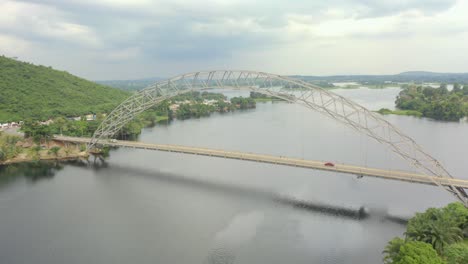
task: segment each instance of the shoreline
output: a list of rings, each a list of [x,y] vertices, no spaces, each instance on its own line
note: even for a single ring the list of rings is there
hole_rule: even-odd
[[[408,116],[421,117],[425,117],[421,112],[414,110],[405,110],[397,109],[393,110],[385,108],[382,108],[378,110],[374,112],[376,112],[383,115],[393,115]]]
[[[0,163],[0,167],[2,166],[21,163],[29,163],[41,161],[49,161],[53,160],[58,161],[64,161],[71,160],[86,159],[90,156],[89,153],[85,152],[78,152],[80,153],[67,154],[69,155],[56,157],[52,156],[47,156],[41,157],[38,159],[30,157],[17,157],[1,162]]]
[[[41,161],[53,161],[87,159],[90,155],[81,144],[66,143],[58,141],[52,140],[45,142],[35,142],[30,138],[27,139],[16,136],[7,135],[3,140],[5,144],[5,140],[10,140],[6,145],[4,144],[3,148],[11,151],[15,154],[11,155],[5,159],[0,160],[0,166],[23,163],[31,163]]]

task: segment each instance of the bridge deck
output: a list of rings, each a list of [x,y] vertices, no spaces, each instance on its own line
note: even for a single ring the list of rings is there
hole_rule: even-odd
[[[190,147],[185,146],[147,143],[132,141],[124,141],[120,140],[113,142],[99,142],[103,145],[144,149],[191,154],[250,161],[306,168],[327,171],[333,171],[343,173],[375,177],[424,184],[437,185],[435,181],[442,185],[451,185],[455,187],[468,188],[468,180],[456,179],[451,179],[431,176],[410,172],[363,167],[353,165],[339,164],[335,164],[335,166],[325,166],[323,161],[308,160],[268,155],[210,149],[206,148]],[[90,142],[90,138],[83,138],[56,136],[53,140],[78,143],[86,143]]]

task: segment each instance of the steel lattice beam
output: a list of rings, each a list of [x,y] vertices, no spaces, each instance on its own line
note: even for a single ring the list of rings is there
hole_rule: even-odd
[[[325,115],[370,137],[387,146],[395,153],[425,174],[432,176],[434,183],[450,192],[468,207],[468,196],[464,189],[451,186],[443,186],[438,179],[445,178],[453,178],[447,170],[434,158],[422,149],[413,139],[406,135],[379,115],[348,99],[332,92],[323,89],[313,84],[280,75],[251,71],[216,70],[183,74],[154,84],[138,92],[126,100],[110,113],[95,132],[91,141],[88,145],[88,150],[94,147],[103,139],[111,137],[117,133],[122,127],[136,116],[147,109],[165,100],[180,94],[195,91],[220,88],[243,89],[253,91],[283,99],[290,102],[299,104]]]

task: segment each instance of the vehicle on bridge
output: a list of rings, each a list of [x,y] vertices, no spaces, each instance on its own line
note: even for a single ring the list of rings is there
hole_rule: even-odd
[[[334,167],[335,165],[335,164],[331,162],[327,162],[323,164],[325,165],[323,166]]]

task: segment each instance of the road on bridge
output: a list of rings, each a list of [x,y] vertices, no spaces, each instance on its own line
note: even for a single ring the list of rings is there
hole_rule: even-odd
[[[424,184],[452,186],[468,189],[468,180],[448,178],[436,177],[410,172],[372,168],[343,164],[336,164],[333,166],[326,166],[323,161],[307,160],[269,155],[231,151],[203,148],[174,145],[146,143],[134,141],[112,140],[102,141],[97,145],[103,145],[162,151],[199,155],[223,158],[244,160],[258,162],[305,168],[318,170],[331,171],[362,176],[366,176]],[[68,137],[62,136],[55,136],[54,140],[77,143],[89,143],[91,138]]]

